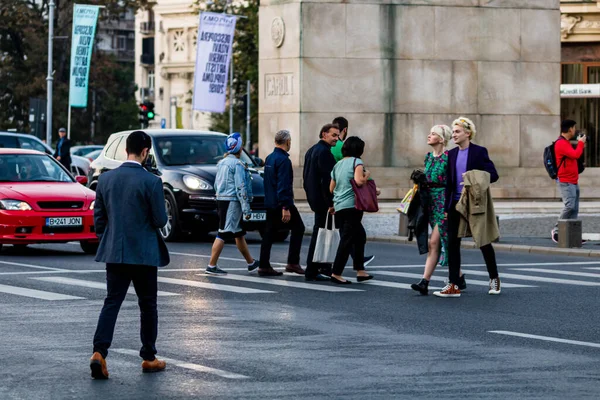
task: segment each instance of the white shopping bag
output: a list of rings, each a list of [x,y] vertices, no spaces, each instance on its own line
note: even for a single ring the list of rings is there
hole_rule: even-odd
[[[335,228],[335,217],[332,221],[332,229],[327,229],[330,215],[328,212],[325,227],[323,228],[319,228],[315,251],[312,261],[316,263],[326,263],[330,264],[334,262],[340,240],[339,230]]]

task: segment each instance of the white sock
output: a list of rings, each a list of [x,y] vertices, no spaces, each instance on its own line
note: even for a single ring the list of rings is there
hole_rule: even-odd
[[[248,266],[252,266],[256,260],[253,260],[253,262],[249,264],[247,264]]]
[[[208,267],[209,268],[214,268],[217,266],[213,266],[209,264]]]

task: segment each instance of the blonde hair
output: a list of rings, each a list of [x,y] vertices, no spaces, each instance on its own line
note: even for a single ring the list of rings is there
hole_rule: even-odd
[[[452,131],[450,127],[446,125],[436,125],[431,128],[430,132],[435,134],[443,140],[444,144],[444,146],[447,146],[449,140],[450,140],[452,133]]]
[[[463,128],[467,133],[470,133],[470,140],[473,141],[476,135],[476,128],[474,123],[469,119],[465,117],[459,117],[459,118],[453,121],[452,126],[459,126]]]

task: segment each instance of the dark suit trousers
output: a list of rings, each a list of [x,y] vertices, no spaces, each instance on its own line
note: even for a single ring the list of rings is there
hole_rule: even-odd
[[[106,264],[107,276],[107,295],[99,318],[94,340],[94,352],[100,352],[105,359],[112,341],[116,322],[120,307],[126,295],[132,281],[138,298],[138,302],[141,314],[141,328],[140,333],[142,345],[140,356],[145,360],[151,361],[155,359],[156,350],[155,346],[158,325],[157,306],[157,267],[125,264]]]
[[[300,264],[300,253],[305,227],[301,217],[296,207],[292,205],[289,209],[291,217],[289,222],[286,224],[282,222],[282,208],[270,209],[267,210],[267,221],[264,235],[262,239],[260,258],[260,268],[267,268],[271,267],[270,262],[271,251],[273,242],[273,234],[280,229],[285,228],[289,228],[291,233],[287,264]]]
[[[460,277],[461,261],[460,249],[461,245],[461,238],[458,237],[458,231],[461,217],[460,213],[456,210],[457,201],[453,201],[450,209],[448,213],[448,245],[449,281],[458,285]],[[480,248],[487,268],[490,279],[498,277],[498,272],[495,254],[492,244],[488,244]]]

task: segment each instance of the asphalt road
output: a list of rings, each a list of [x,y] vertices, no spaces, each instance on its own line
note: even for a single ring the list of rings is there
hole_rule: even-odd
[[[479,251],[462,250],[468,288],[459,300],[419,296],[407,287],[421,275],[424,257],[417,254],[417,247],[369,242],[367,252],[377,257],[368,270],[377,278],[369,283],[341,287],[328,283],[305,283],[302,277],[287,274],[279,278],[260,278],[244,271],[246,265],[233,245],[227,246],[219,266],[231,272],[227,278],[201,275],[208,259],[211,242],[169,243],[173,262],[160,272],[158,356],[168,359],[167,371],[155,374],[142,374],[139,356],[139,315],[135,294],[128,295],[119,315],[114,341],[107,360],[111,378],[107,381],[93,381],[89,375],[92,338],[105,293],[103,265],[84,255],[76,244],[33,246],[21,252],[7,245],[0,254],[0,399],[122,398],[127,399],[189,398],[256,399],[291,399],[502,398],[599,398],[600,351],[598,301],[600,260],[497,252],[503,287],[501,296],[488,296],[486,274]],[[272,261],[284,263],[287,243],[274,247]],[[441,287],[447,271],[438,270],[433,287]],[[251,253],[258,255],[260,243],[256,238],[251,241]],[[354,276],[349,266],[345,276]],[[303,259],[308,248],[304,242]]]

